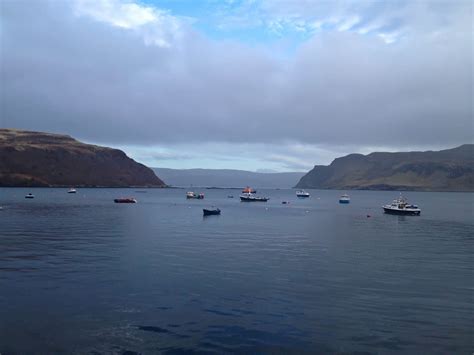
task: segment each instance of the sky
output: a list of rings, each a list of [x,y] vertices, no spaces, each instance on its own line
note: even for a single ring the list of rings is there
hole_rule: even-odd
[[[176,168],[224,168],[273,171],[306,171],[319,164],[329,164],[333,159],[353,152],[435,150],[473,142],[473,2],[457,0],[416,1],[216,0],[51,0],[2,0],[0,4],[0,127],[64,133],[86,142],[121,148],[133,158],[149,166]]]

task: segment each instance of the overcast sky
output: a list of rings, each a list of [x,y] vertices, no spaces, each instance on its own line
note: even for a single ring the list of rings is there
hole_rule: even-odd
[[[308,170],[315,164],[325,164],[345,153],[379,150],[437,149],[473,142],[473,64],[472,1],[362,1],[252,0],[230,1],[206,0],[121,1],[117,0],[25,1],[2,0],[0,4],[0,75],[0,126],[69,134],[84,141],[122,148],[132,157],[150,166],[183,168],[200,167],[212,168],[269,169],[280,171]]]

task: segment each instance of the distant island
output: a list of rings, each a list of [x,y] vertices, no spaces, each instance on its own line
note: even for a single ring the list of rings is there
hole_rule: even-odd
[[[177,187],[190,187],[191,185],[197,187],[220,188],[241,188],[246,186],[250,186],[254,188],[292,188],[295,184],[305,173],[303,172],[281,172],[283,173],[254,172],[242,170],[228,169],[180,169],[158,168],[152,168],[158,176],[160,176],[169,185]]]
[[[336,159],[328,166],[315,166],[312,170],[302,177],[295,188],[338,189],[396,190],[439,191],[474,191],[474,144],[466,144],[456,148],[438,151],[389,153],[377,152],[366,155],[358,154],[352,154]]]
[[[83,143],[65,135],[9,129],[0,129],[0,186],[7,187],[59,187],[63,186],[92,187],[166,187],[165,183],[150,169],[144,165],[136,162],[120,150]]]

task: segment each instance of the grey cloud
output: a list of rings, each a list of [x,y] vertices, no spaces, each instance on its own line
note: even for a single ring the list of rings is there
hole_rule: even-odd
[[[76,17],[67,2],[11,2],[2,2],[1,21],[1,65],[0,126],[61,132],[92,141],[116,144],[165,144],[211,142],[283,144],[287,141],[330,146],[351,145],[361,146],[452,145],[472,141],[472,36],[464,21],[459,28],[433,33],[417,33],[389,46],[376,37],[340,32],[320,33],[301,46],[290,60],[284,61],[277,59],[264,50],[230,41],[212,41],[187,26],[178,41],[167,48],[146,44],[138,33],[100,23],[86,17]]]

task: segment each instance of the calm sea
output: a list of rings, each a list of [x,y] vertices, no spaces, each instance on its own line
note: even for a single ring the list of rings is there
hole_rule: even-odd
[[[471,354],[474,350],[473,328],[474,310],[474,247],[473,193],[405,193],[409,200],[423,208],[420,217],[384,215],[380,206],[397,197],[397,192],[352,191],[350,205],[338,205],[339,191],[312,190],[310,199],[297,199],[293,190],[267,190],[258,192],[271,198],[268,203],[240,203],[238,190],[195,190],[206,194],[205,200],[185,200],[186,189],[78,189],[78,194],[66,194],[67,189],[0,189],[0,290],[0,354],[76,354],[293,353],[351,354],[356,353]],[[220,207],[223,215],[203,218],[202,208],[213,205]],[[132,195],[138,199],[138,204],[113,204],[113,198]],[[36,197],[33,201],[23,198],[30,190]]]

